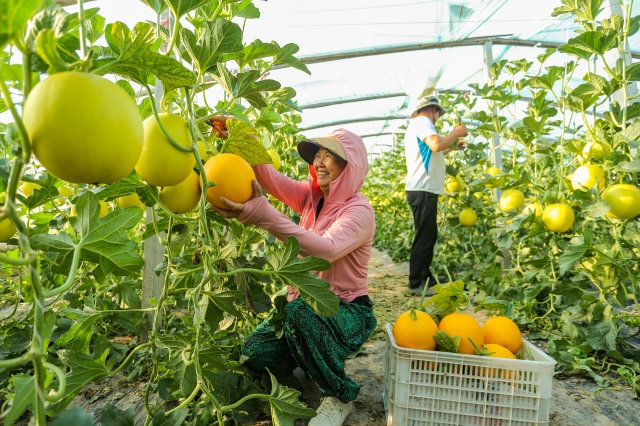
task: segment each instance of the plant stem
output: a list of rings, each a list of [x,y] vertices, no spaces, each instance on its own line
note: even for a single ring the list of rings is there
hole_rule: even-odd
[[[186,147],[174,140],[168,132],[163,125],[161,121],[154,101],[151,101],[150,103],[156,122],[163,134],[171,144],[173,147],[182,152],[191,152],[195,149],[192,146]],[[144,85],[148,94],[152,93],[149,85],[145,83]]]
[[[174,24],[168,47],[165,53],[167,55],[171,55],[171,52],[176,42],[177,37],[179,28],[180,28],[179,20],[177,16],[173,15],[174,17]],[[147,93],[151,93],[150,91]]]
[[[22,357],[4,360],[0,360],[0,369],[8,369],[16,367],[22,365],[26,364],[31,358],[29,353],[26,353],[21,356]]]
[[[135,353],[144,348],[149,347],[153,345],[153,343],[149,342],[138,346],[131,351],[127,357],[120,365],[120,366],[111,372],[110,375],[114,375],[116,374],[124,368],[132,358]]]
[[[72,262],[70,269],[69,275],[65,283],[61,286],[56,288],[49,291],[45,290],[44,295],[46,298],[58,295],[67,291],[73,286],[78,268],[79,263],[80,259],[80,255],[82,246],[82,239],[75,247]]]
[[[49,402],[57,402],[65,396],[66,388],[66,375],[64,371],[56,366],[47,362],[43,362],[43,368],[53,371],[56,376],[58,377],[59,383],[58,389],[56,395],[53,396],[45,395],[45,400]]]

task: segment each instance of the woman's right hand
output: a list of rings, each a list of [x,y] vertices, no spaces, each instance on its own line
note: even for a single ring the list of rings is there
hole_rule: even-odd
[[[222,209],[212,205],[212,209],[218,213],[221,216],[225,218],[236,218],[244,211],[245,203],[236,203],[224,197],[220,197],[220,201],[228,207],[227,209]],[[258,198],[263,196],[261,187],[255,178],[252,182],[252,189],[253,191],[251,199]]]

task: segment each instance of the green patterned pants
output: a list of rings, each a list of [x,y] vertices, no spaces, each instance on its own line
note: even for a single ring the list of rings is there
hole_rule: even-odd
[[[270,325],[265,321],[244,341],[242,348],[242,354],[248,357],[247,366],[257,372],[266,372],[266,368],[273,369],[281,362],[293,359],[298,365],[319,387],[324,396],[332,396],[351,401],[357,398],[360,386],[347,377],[344,370],[347,355],[357,351],[376,327],[377,321],[373,312],[373,303],[358,304],[341,301],[336,315],[329,318],[319,316],[301,297],[287,304],[284,313],[284,336],[279,340]]]

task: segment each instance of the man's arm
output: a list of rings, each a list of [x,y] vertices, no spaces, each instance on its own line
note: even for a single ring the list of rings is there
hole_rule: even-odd
[[[451,147],[443,150],[443,155],[445,155],[452,151],[463,150],[467,145],[467,141],[465,140],[460,140],[456,143],[458,144],[454,147]]]
[[[425,142],[433,152],[438,152],[443,151],[451,147],[459,138],[467,136],[468,134],[466,127],[463,125],[459,125],[454,128],[452,132],[445,136],[433,135],[426,138]]]

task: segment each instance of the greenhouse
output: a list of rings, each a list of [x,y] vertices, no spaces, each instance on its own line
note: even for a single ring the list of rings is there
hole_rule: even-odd
[[[184,425],[395,426],[450,425],[639,425],[640,365],[640,102],[640,7],[631,0],[459,0],[362,0],[318,2],[283,0],[0,0],[0,421],[7,425]]]

